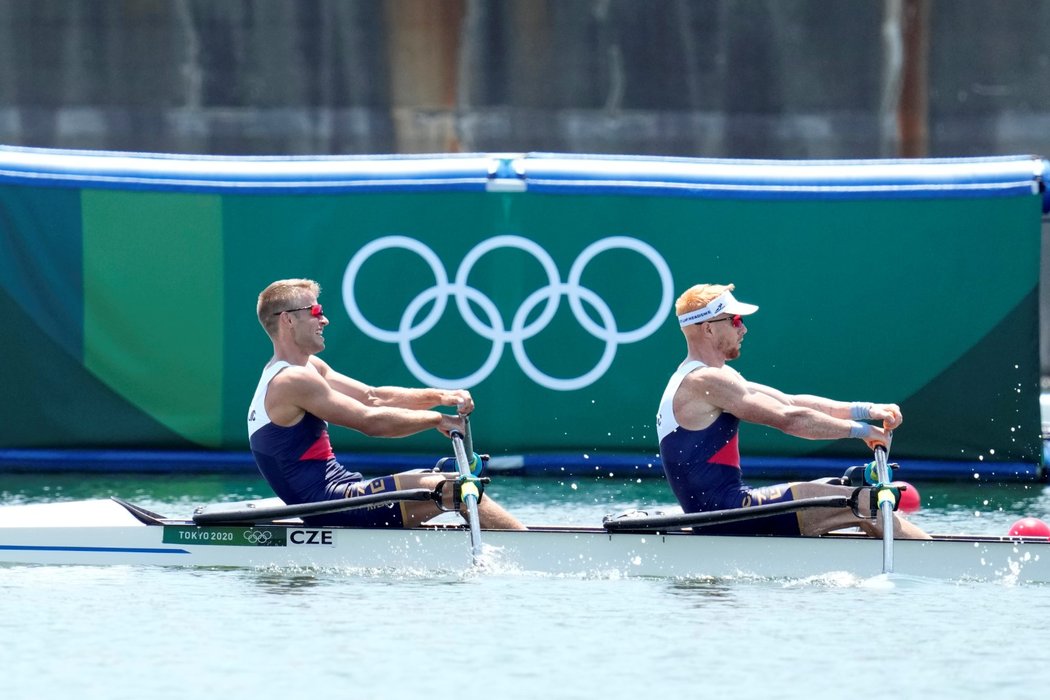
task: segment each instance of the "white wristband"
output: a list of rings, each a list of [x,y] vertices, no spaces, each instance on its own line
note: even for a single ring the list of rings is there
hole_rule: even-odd
[[[870,436],[873,427],[869,424],[855,421],[850,421],[850,427],[849,438],[857,438],[864,439]]]
[[[871,409],[873,408],[873,404],[869,402],[853,402],[850,406],[850,417],[855,421],[867,420],[871,418]]]

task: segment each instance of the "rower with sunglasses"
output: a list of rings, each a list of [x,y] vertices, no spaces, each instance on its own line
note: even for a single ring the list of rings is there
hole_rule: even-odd
[[[263,370],[247,418],[250,447],[258,467],[275,493],[288,504],[316,502],[401,490],[437,487],[442,480],[458,478],[456,473],[406,472],[365,481],[360,473],[348,471],[335,458],[327,426],[334,423],[374,437],[402,437],[435,428],[447,436],[453,431],[465,432],[464,416],[473,409],[473,400],[466,390],[420,389],[389,386],[373,387],[336,371],[316,355],[325,348],[324,328],[330,323],[318,301],[320,284],[307,278],[273,281],[258,297],[256,315],[273,344],[274,354]],[[393,506],[385,504],[309,518],[309,525],[346,525],[366,527],[413,527],[441,514],[437,504],[430,501],[402,501]],[[486,495],[478,502],[479,526],[492,529],[523,529],[523,525]],[[458,407],[460,416],[431,410],[437,406]]]
[[[898,405],[839,401],[811,395],[791,395],[748,380],[725,363],[738,358],[747,329],[743,318],[759,310],[757,306],[738,301],[733,295],[734,285],[701,284],[691,287],[676,300],[675,310],[687,344],[687,356],[668,382],[656,416],[661,458],[667,480],[685,513],[739,508],[822,496],[851,495],[851,487],[818,482],[800,482],[757,488],[748,487],[742,480],[737,429],[741,420],[771,427],[794,436],[810,439],[858,438],[873,448],[876,444],[888,445],[891,430],[901,424],[902,416]],[[857,525],[872,536],[882,536],[878,522],[855,515],[849,507],[839,509],[817,508],[696,529],[701,534],[736,534],[817,535]],[[895,538],[927,538],[919,528],[895,515]],[[882,421],[882,428],[864,421]]]

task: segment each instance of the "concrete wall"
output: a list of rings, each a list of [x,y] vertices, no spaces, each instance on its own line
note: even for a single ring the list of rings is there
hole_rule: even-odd
[[[1050,47],[1050,3],[1025,0],[473,0],[0,0],[0,143],[50,147],[242,154],[300,154],[533,150],[726,157],[829,158],[907,155],[951,156],[1050,151]]]

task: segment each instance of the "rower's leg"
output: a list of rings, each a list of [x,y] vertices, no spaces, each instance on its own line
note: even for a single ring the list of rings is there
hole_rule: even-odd
[[[858,527],[869,536],[882,537],[881,524],[876,520],[858,517],[848,508],[835,509],[827,508],[815,508],[799,511],[800,527],[803,535],[820,535],[837,530],[853,527]],[[800,482],[789,485],[795,501],[805,498],[836,495],[849,496],[854,492],[851,487],[838,486],[814,482]],[[894,513],[894,537],[900,539],[930,539],[929,535],[916,526]]]
[[[894,513],[894,537],[897,539],[932,539],[931,536],[897,513]]]
[[[501,506],[493,500],[487,496],[483,496],[478,505],[478,514],[481,528],[488,529],[525,530],[525,526]]]
[[[491,498],[484,494],[478,504],[479,526],[484,529],[504,529],[525,530],[525,526]],[[457,474],[420,471],[399,473],[395,476],[399,489],[425,488],[435,489],[441,481],[457,479]],[[410,501],[404,503],[405,527],[416,527],[442,513],[434,502]],[[447,508],[451,506],[451,487],[446,487]],[[461,511],[466,518],[466,511],[464,506]]]

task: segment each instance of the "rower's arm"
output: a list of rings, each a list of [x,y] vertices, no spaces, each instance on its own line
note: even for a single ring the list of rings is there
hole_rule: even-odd
[[[747,384],[750,390],[761,393],[787,405],[805,407],[836,418],[850,418],[850,403],[839,401],[813,395],[800,394],[790,395],[768,386],[748,381]]]
[[[270,383],[267,398],[267,410],[275,420],[277,415],[285,416],[306,411],[328,422],[346,427],[374,437],[403,437],[434,428],[446,433],[454,429],[462,429],[460,418],[435,411],[369,405],[333,387],[329,378],[307,368],[289,367],[278,374]]]
[[[691,373],[683,385],[688,383],[690,392],[697,396],[703,396],[707,402],[748,422],[769,426],[798,437],[809,439],[836,439],[850,437],[854,424],[846,418],[840,418],[801,403],[794,403],[789,396],[769,387],[749,382],[728,368],[710,368]]]
[[[391,406],[420,409],[441,406],[456,407],[459,413],[468,414],[472,412],[474,404],[471,395],[466,390],[449,390],[430,388],[420,389],[389,386],[371,388],[369,398],[373,405],[380,406]]]
[[[746,382],[752,391],[759,392],[787,405],[805,407],[832,417],[847,420],[882,420],[886,429],[894,429],[902,423],[901,409],[895,404],[883,404],[856,402],[844,402],[814,395],[802,394],[790,395],[768,386],[752,382]]]
[[[366,384],[335,370],[323,360],[316,356],[311,356],[309,362],[333,390],[366,405],[372,405],[368,397],[374,389]]]
[[[428,409],[439,406],[455,407],[460,414],[470,414],[474,407],[471,395],[466,390],[451,390],[431,388],[408,388],[392,386],[384,386],[376,387],[368,385],[333,369],[321,359],[313,356],[310,361],[335,391],[350,397],[368,406],[400,408],[418,410]]]

